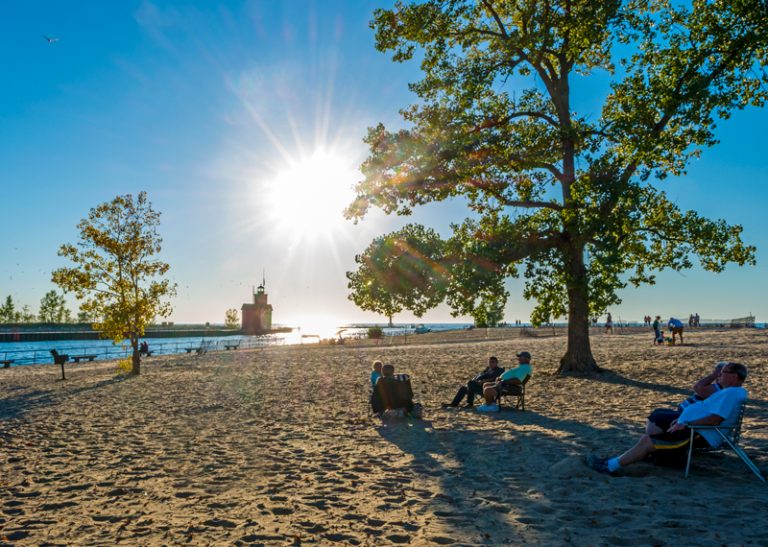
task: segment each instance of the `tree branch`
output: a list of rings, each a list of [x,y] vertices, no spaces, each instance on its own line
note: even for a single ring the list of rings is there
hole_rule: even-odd
[[[505,27],[499,15],[494,9],[491,4],[490,0],[482,0],[482,2],[485,7],[491,14],[496,23],[499,28],[500,34],[504,39],[508,39],[508,35]]]

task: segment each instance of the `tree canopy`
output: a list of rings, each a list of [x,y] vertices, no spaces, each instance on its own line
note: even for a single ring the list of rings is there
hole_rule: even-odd
[[[63,295],[58,294],[54,289],[45,294],[41,300],[38,317],[40,322],[57,323],[64,323],[71,322],[72,318],[71,311],[67,308],[65,299]]]
[[[523,297],[537,301],[531,320],[535,323],[568,316],[568,346],[560,372],[597,370],[589,342],[588,318],[621,301],[617,291],[631,284],[654,283],[658,270],[692,268],[696,256],[703,269],[720,273],[728,263],[754,264],[754,248],[741,241],[742,227],[680,209],[661,189],[665,177],[683,175],[690,160],[715,143],[716,124],[736,109],[763,105],[768,91],[765,67],[768,54],[768,7],[760,0],[670,2],[663,0],[549,0],[518,2],[500,0],[426,0],[375,11],[373,23],[378,50],[392,52],[394,61],[407,62],[419,56],[424,79],[409,86],[420,100],[402,111],[406,128],[389,131],[382,123],[370,129],[365,140],[371,151],[362,168],[364,178],[356,187],[357,197],[347,210],[347,217],[361,219],[371,206],[405,216],[422,204],[456,198],[466,201],[469,217],[454,224],[441,261],[449,278],[446,298],[457,314],[478,308],[478,295],[504,296],[504,279],[524,275]],[[609,80],[603,97],[592,97],[595,111],[579,112],[573,107],[580,83],[599,71]]]
[[[231,308],[225,311],[225,326],[233,328],[236,328],[240,326],[239,314],[237,309]]]
[[[442,271],[443,243],[436,231],[416,225],[407,225],[399,231],[376,238],[362,254],[354,257],[359,269],[347,273],[348,287],[351,291],[349,297],[358,307],[384,315],[392,322],[392,317],[406,308],[419,317],[444,299],[444,286],[446,277]]]
[[[162,240],[157,231],[160,221],[160,213],[154,210],[145,192],[140,192],[135,199],[129,194],[117,197],[90,210],[88,217],[79,223],[80,239],[76,245],[68,244],[60,246],[59,255],[72,261],[75,266],[56,269],[52,275],[52,280],[66,291],[74,292],[78,299],[83,301],[80,308],[83,313],[99,318],[94,327],[117,343],[127,338],[133,350],[132,374],[140,374],[139,340],[148,325],[157,317],[167,317],[171,312],[171,305],[163,299],[175,294],[175,284],[161,277],[168,272],[169,266],[155,257],[161,250]]]

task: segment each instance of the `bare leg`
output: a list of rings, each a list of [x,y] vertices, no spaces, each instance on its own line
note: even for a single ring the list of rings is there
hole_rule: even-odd
[[[655,450],[652,441],[648,435],[643,435],[633,447],[620,456],[619,463],[623,467],[644,459],[649,454]]]
[[[663,430],[654,423],[648,420],[647,419],[645,431],[646,435],[654,435],[663,433]]]
[[[493,385],[485,387],[483,394],[485,398],[486,404],[493,404],[497,397],[497,393]]]

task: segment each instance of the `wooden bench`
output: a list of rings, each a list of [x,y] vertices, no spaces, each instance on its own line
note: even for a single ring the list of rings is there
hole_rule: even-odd
[[[194,351],[199,355],[205,353],[214,346],[212,341],[202,341],[199,346],[194,346],[186,347],[185,350],[188,354]]]
[[[74,355],[69,357],[76,363],[78,363],[82,360],[86,359],[90,362],[97,358],[97,355]]]
[[[3,368],[9,368],[12,363],[14,363],[14,360],[0,360],[0,362],[3,366]]]

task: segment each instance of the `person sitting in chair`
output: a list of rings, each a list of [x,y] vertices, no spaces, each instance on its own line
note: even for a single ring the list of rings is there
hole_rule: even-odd
[[[504,368],[499,367],[497,357],[491,356],[488,361],[488,367],[479,374],[467,382],[465,386],[460,387],[451,403],[443,403],[442,407],[457,407],[465,396],[467,397],[466,407],[472,407],[474,403],[474,396],[483,394],[483,387],[484,383],[494,381],[504,372]]]
[[[372,366],[372,370],[370,378],[372,388],[375,388],[376,383],[378,379],[382,376],[382,371],[383,363],[379,360],[375,360]]]
[[[742,386],[747,376],[747,367],[743,364],[731,362],[722,367],[720,375],[720,390],[715,392],[705,399],[689,405],[684,409],[678,418],[671,421],[667,429],[657,434],[645,433],[634,446],[621,455],[610,458],[602,458],[592,455],[586,458],[587,465],[599,472],[614,474],[621,468],[642,460],[654,453],[668,464],[684,465],[690,439],[690,432],[687,425],[720,425],[730,427],[736,424],[741,406],[747,397],[747,392]],[[705,446],[718,447],[723,439],[716,430],[702,430],[694,438],[694,446]]]
[[[486,403],[478,407],[478,411],[485,412],[497,412],[501,409],[497,400],[503,389],[507,389],[511,386],[521,384],[526,377],[532,375],[531,354],[525,350],[517,354],[519,366],[509,370],[500,375],[496,382],[488,382],[484,384],[483,393]]]
[[[404,414],[409,414],[414,410],[413,393],[409,376],[405,374],[394,375],[394,366],[390,364],[384,364],[382,367],[382,375],[376,382],[371,400],[372,409],[375,414],[380,415],[388,410],[402,410]]]
[[[660,408],[653,411],[648,417],[646,425],[646,433],[650,435],[659,434],[667,430],[670,426],[673,420],[678,419],[686,407],[703,400],[722,389],[719,381],[722,369],[728,362],[717,362],[713,371],[694,384],[694,394],[690,397],[680,403],[676,409]]]

